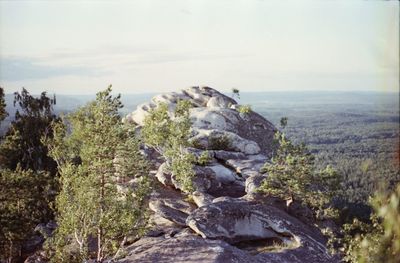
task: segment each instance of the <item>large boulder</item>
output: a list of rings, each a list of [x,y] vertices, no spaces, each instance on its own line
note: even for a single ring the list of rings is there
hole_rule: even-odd
[[[257,202],[239,199],[225,198],[220,198],[220,200],[214,200],[213,203],[196,209],[187,219],[186,222],[189,227],[206,239],[221,240],[233,245],[242,245],[251,242],[259,241],[268,243],[268,241],[275,242],[285,247],[284,252],[276,253],[259,253],[259,256],[263,258],[267,261],[275,259],[270,262],[338,262],[336,258],[332,257],[325,246],[326,240],[320,232],[316,228],[306,225],[283,211],[272,206]]]
[[[177,236],[169,238],[161,237],[151,238],[149,237],[141,239],[127,248],[127,255],[118,261],[118,263],[130,263],[134,262],[149,263],[185,263],[189,262],[208,263],[224,263],[231,262],[252,263],[263,262],[261,261],[254,261],[253,257],[247,253],[220,240],[209,240],[193,235],[181,236],[175,235]]]
[[[165,187],[161,184],[155,183],[155,189],[150,196],[149,205],[150,210],[153,212],[152,216],[152,220],[155,225],[159,225],[165,228],[170,228],[186,226],[185,221],[189,214],[196,209],[195,204],[189,203],[181,192],[174,189],[170,187]]]
[[[259,155],[250,155],[240,159],[241,158],[234,158],[222,159],[216,155],[217,156],[216,158],[223,162],[225,166],[229,167],[234,170],[244,178],[248,178],[250,176],[259,175],[261,169],[267,160],[268,160],[266,156],[261,154],[257,154]]]
[[[216,198],[212,204],[202,206],[195,210],[187,220],[189,227],[195,230],[195,234],[187,229],[178,230],[171,234],[151,237],[144,237],[126,248],[123,257],[116,261],[120,263],[141,262],[189,262],[222,263],[228,262],[257,263],[271,262],[276,263],[299,263],[308,262],[319,263],[340,262],[339,258],[330,256],[327,251],[324,237],[315,229],[302,223],[284,212],[274,207],[254,202],[231,198]]]
[[[245,154],[251,155],[260,153],[261,150],[259,146],[256,142],[241,137],[235,133],[227,131],[215,129],[194,129],[194,133],[197,134],[191,138],[191,141],[199,147],[204,149],[219,150],[225,150],[241,152]]]
[[[193,106],[190,112],[190,117],[193,123],[192,128],[194,134],[201,139],[205,138],[198,134],[208,135],[204,130],[211,130],[220,134],[228,136],[232,140],[233,150],[237,151],[241,151],[246,154],[256,154],[260,152],[269,156],[273,149],[273,138],[276,128],[268,121],[260,115],[252,111],[244,115],[240,113],[235,106],[238,103],[234,100],[209,87],[190,87],[179,92],[173,93],[161,94],[154,97],[151,102],[140,104],[135,111],[127,115],[124,119],[125,122],[132,122],[142,126],[145,118],[152,109],[156,108],[158,103],[166,103],[169,107],[171,114],[179,100],[189,100]]]

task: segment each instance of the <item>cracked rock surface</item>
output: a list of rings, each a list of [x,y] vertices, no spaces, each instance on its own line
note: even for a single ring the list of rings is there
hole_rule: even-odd
[[[155,171],[152,175],[156,183],[156,188],[152,193],[149,205],[152,212],[151,219],[154,226],[147,236],[143,237],[126,248],[126,254],[118,262],[255,262],[315,262],[341,262],[338,258],[333,257],[328,253],[325,238],[318,229],[305,223],[285,209],[273,202],[268,202],[255,191],[264,177],[260,172],[261,167],[271,156],[273,149],[273,138],[276,128],[260,115],[252,111],[246,114],[239,113],[236,101],[209,87],[192,87],[178,92],[157,95],[150,102],[139,105],[136,110],[125,117],[123,121],[136,123],[140,127],[151,109],[156,108],[159,102],[167,103],[171,114],[180,99],[190,100],[194,106],[189,113],[192,123],[192,139],[197,141],[196,148],[186,149],[197,156],[207,149],[211,161],[203,166],[198,165],[194,166],[195,175],[194,182],[195,191],[190,200],[181,192],[180,187],[172,175],[165,172],[164,165],[159,159],[154,161]],[[228,138],[229,142],[225,147],[212,144],[214,138]]]

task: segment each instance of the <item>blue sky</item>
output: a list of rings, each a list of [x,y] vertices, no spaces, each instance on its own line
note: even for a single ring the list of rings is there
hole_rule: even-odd
[[[34,94],[45,90],[62,94],[92,94],[112,83],[115,91],[125,93],[137,93],[171,91],[194,85],[206,85],[222,90],[229,90],[234,87],[244,91],[301,90],[344,90],[399,91],[399,1],[310,1],[212,0],[208,1],[186,0],[144,0],[140,1],[0,1],[0,84],[8,92],[12,92],[24,86]]]

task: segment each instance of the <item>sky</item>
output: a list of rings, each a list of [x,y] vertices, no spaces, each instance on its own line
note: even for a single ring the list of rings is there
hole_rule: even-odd
[[[209,86],[224,91],[236,88],[242,91],[323,90],[350,91],[399,91],[399,1],[340,0],[336,1],[234,0],[205,0],[81,1],[1,1],[0,3],[0,85],[8,94],[24,87],[34,94],[43,91],[60,94],[93,94],[112,84],[115,92],[131,93],[164,92],[178,90],[190,86]]]

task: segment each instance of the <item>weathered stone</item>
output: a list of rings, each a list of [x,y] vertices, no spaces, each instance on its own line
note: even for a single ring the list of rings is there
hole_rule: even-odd
[[[178,224],[171,220],[165,218],[157,213],[154,213],[150,215],[150,219],[149,220],[152,225],[155,227],[151,228],[155,231],[161,231],[163,234],[166,230],[171,229],[181,228],[185,226],[182,226],[182,224]]]
[[[251,194],[256,193],[256,190],[261,186],[262,182],[266,177],[265,175],[257,174],[250,176],[246,179],[245,184],[245,190],[247,194]]]
[[[196,209],[186,220],[187,225],[204,238],[223,240],[229,243],[233,244],[244,241],[261,240],[269,239],[278,240],[289,245],[279,256],[283,259],[292,258],[292,262],[338,262],[329,254],[325,244],[326,240],[317,229],[306,225],[297,219],[274,207],[257,202],[251,202],[244,200],[238,200],[234,201],[230,200],[222,200]],[[264,254],[265,259],[270,258],[274,253]],[[284,260],[279,261],[272,262],[288,262]]]
[[[206,105],[206,107],[211,108],[227,108],[231,106],[231,101],[228,100],[221,96],[216,96],[209,99]]]
[[[211,129],[213,130],[201,129],[194,129],[194,131],[197,134],[190,139],[193,141],[199,146],[204,149],[217,150],[224,150],[241,152],[245,154],[257,154],[260,152],[260,148],[256,142],[249,140],[245,139],[234,133],[221,130]]]
[[[292,216],[307,224],[313,224],[315,221],[314,215],[312,210],[306,206],[297,201],[293,201],[295,202],[290,202],[287,208],[288,213]]]
[[[236,172],[243,174],[247,172],[254,171],[258,173],[266,161],[267,157],[263,155],[249,155],[245,157],[247,158],[239,159],[230,159],[225,161],[226,165],[232,167],[232,169],[236,170]]]
[[[160,184],[156,184],[153,192],[150,197],[149,207],[156,214],[152,216],[153,222],[157,225],[164,226],[168,228],[176,227],[174,224],[185,226],[185,219],[196,207],[195,205],[185,201],[185,196],[180,192],[168,187],[164,187]],[[168,221],[162,220],[164,219]]]
[[[225,151],[215,151],[214,155],[215,155],[216,159],[224,163],[225,166],[229,167],[233,170],[243,178],[245,179],[251,176],[255,176],[260,174],[260,170],[262,166],[263,166],[267,159],[265,155],[260,154],[256,155],[234,155],[233,153]]]
[[[211,189],[215,189],[216,190],[221,188],[221,182],[217,180],[217,179],[213,170],[209,167],[207,167],[195,165],[193,168],[195,173],[195,177],[193,179],[193,185],[195,189],[196,190],[202,192],[206,192]],[[182,186],[180,182],[176,179],[175,175],[171,175],[172,182],[173,184],[176,189],[182,190]]]
[[[170,93],[160,94],[153,97],[151,100],[154,104],[164,103],[169,104],[174,103],[172,104],[176,104],[179,100],[190,100],[191,98],[181,93],[172,92]]]
[[[121,263],[131,263],[135,262],[148,263],[171,263],[169,262],[180,263],[194,262],[203,263],[225,263],[230,262],[253,263],[261,263],[262,261],[258,260],[247,253],[220,240],[212,240],[204,239],[200,237],[192,235],[180,236],[178,235],[171,238],[160,237],[154,238],[143,238],[138,241],[127,248],[128,255],[116,262]]]
[[[126,118],[128,122],[133,122],[139,125],[143,126],[144,124],[145,117],[148,115],[150,110],[156,107],[156,105],[152,103],[144,103],[140,105],[138,105],[136,110],[127,116]]]
[[[206,166],[208,167],[214,172],[215,176],[216,179],[223,184],[231,183],[237,180],[238,179],[236,173],[220,164],[214,164],[210,166]]]
[[[240,152],[236,152],[221,150],[215,150],[214,153],[215,158],[219,160],[226,161],[232,159],[236,160],[239,159],[239,160],[246,159],[246,155]]]
[[[191,109],[190,116],[193,122],[193,129],[216,129],[222,131],[231,132],[244,139],[256,142],[261,149],[261,151],[269,156],[273,147],[272,143],[274,134],[276,130],[272,124],[260,115],[252,111],[243,117],[235,108],[227,108],[231,105],[237,104],[235,100],[224,95],[215,90],[208,87],[191,87],[179,93],[173,93],[161,94],[154,97],[151,102],[139,105],[135,111],[127,115],[124,119],[125,122],[133,122],[143,126],[144,120],[150,110],[156,107],[158,103],[166,103],[170,106],[169,109],[170,116],[178,100],[186,99],[190,101],[195,107]],[[250,152],[249,148],[246,153]]]
[[[212,129],[223,130],[227,131],[234,130],[235,124],[238,122],[232,123],[234,121],[228,119],[220,113],[220,110],[211,110],[204,108],[191,108],[190,111],[190,118],[192,122],[192,126],[197,129]]]
[[[158,169],[156,174],[155,175],[159,182],[166,186],[173,186],[172,179],[171,180],[171,175],[168,171],[167,173],[166,164],[167,163],[162,163],[164,164],[160,165]]]
[[[190,87],[183,90],[182,91],[183,94],[191,98],[191,101],[195,103],[193,104],[203,107],[205,107],[209,99],[211,98],[212,94],[201,88],[197,86],[192,86],[194,87]]]
[[[201,192],[197,191],[196,191],[192,193],[192,196],[193,200],[198,207],[204,206],[209,204],[212,203],[212,196],[206,193]]]
[[[245,189],[244,180],[238,176],[235,172],[227,168],[220,164],[213,163],[209,166],[194,166],[194,168],[196,175],[194,179],[194,183],[196,191],[207,193],[215,197],[221,196],[242,197],[245,193]]]
[[[216,190],[212,189],[208,190],[209,194],[215,197],[219,197],[223,196],[232,197],[236,198],[241,197],[246,194],[245,189],[244,182],[242,181],[234,181],[234,182],[227,184],[223,184],[220,189]]]
[[[159,200],[155,200],[157,201],[150,201],[149,206],[152,211],[164,218],[174,222],[175,223],[183,226],[185,225],[185,221],[188,215],[188,214],[182,212],[176,209],[170,207],[166,205],[161,201]]]

